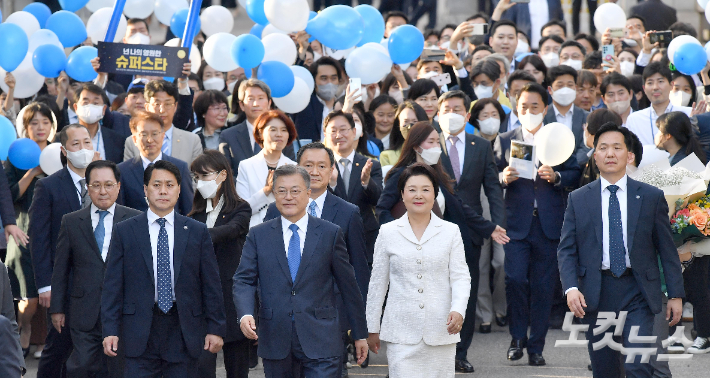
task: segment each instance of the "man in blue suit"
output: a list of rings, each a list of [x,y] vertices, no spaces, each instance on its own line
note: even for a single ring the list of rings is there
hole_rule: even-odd
[[[530,7],[534,7],[536,3],[511,3],[510,0],[501,0],[493,14],[492,19],[498,20],[496,13],[499,9],[504,11],[501,18],[512,21],[516,24],[518,29],[531,37],[531,48],[537,48],[542,26],[553,20],[564,20],[564,14],[560,0],[545,0],[547,3],[547,14],[538,12],[535,18],[532,17]],[[532,30],[535,25],[539,30]]]
[[[78,117],[79,123],[87,128],[90,133],[95,151],[99,152],[102,160],[109,160],[117,164],[123,162],[123,154],[125,137],[108,127],[102,127],[99,121],[103,118],[108,107],[103,101],[103,90],[98,86],[92,83],[84,83],[75,93],[73,109]]]
[[[181,174],[180,195],[175,207],[179,214],[185,215],[189,213],[192,208],[194,193],[189,170],[185,162],[162,153],[161,148],[164,135],[164,125],[162,119],[157,114],[146,112],[139,112],[130,120],[130,126],[133,133],[132,137],[140,152],[139,156],[121,163],[117,166],[121,172],[121,188],[117,203],[141,211],[146,211],[148,208],[143,187],[143,175],[147,167],[161,160],[169,161],[178,167]]]
[[[299,139],[304,139],[312,141],[324,141],[324,109],[327,109],[326,114],[334,109],[335,102],[337,98],[337,90],[343,75],[342,69],[338,61],[330,57],[325,56],[313,62],[309,69],[314,78],[315,84],[315,88],[308,106],[300,112],[292,115],[298,134]]]
[[[668,296],[666,319],[670,320],[669,326],[677,324],[681,318],[684,289],[680,263],[668,219],[668,206],[662,191],[649,185],[632,180],[626,176],[626,166],[634,163],[634,154],[628,150],[631,145],[631,130],[607,122],[595,135],[594,145],[595,149],[594,157],[600,172],[600,178],[570,194],[564,218],[564,225],[558,251],[559,270],[570,310],[586,324],[590,325],[586,337],[595,377],[620,377],[619,366],[608,361],[619,361],[619,352],[607,347],[593,351],[592,344],[601,340],[605,334],[594,335],[593,331],[599,312],[628,312],[623,328],[621,345],[628,348],[653,348],[655,344],[629,343],[630,327],[639,326],[638,336],[653,336],[654,315],[662,310],[662,297],[659,261],[664,275]],[[651,377],[653,373],[652,364],[636,362],[625,363],[626,377]]]
[[[120,333],[125,353],[125,377],[198,377],[198,359],[204,349],[216,354],[221,349],[226,331],[225,311],[217,263],[208,229],[204,224],[175,213],[175,205],[180,194],[181,173],[175,164],[162,159],[147,168],[144,174],[145,195],[150,206],[146,212],[123,222],[116,224],[108,253],[101,303],[104,354],[116,358]]]
[[[529,83],[524,86],[517,97],[517,110],[522,127],[500,135],[495,142],[494,152],[501,175],[501,182],[506,189],[505,201],[510,241],[505,247],[506,297],[509,305],[510,329],[512,341],[508,351],[508,359],[514,361],[523,357],[523,349],[527,347],[529,364],[533,366],[546,365],[542,355],[552,306],[555,283],[558,279],[556,253],[564,212],[566,188],[574,187],[580,178],[581,170],[573,154],[562,164],[554,167],[533,161],[537,170],[533,180],[518,177],[518,171],[509,165],[512,140],[535,143],[535,135],[543,126],[544,115],[547,111],[547,91],[537,83]],[[530,326],[530,335],[528,339],[528,326]]]
[[[64,127],[58,135],[62,146],[62,162],[67,165],[59,171],[37,182],[32,203],[29,210],[29,224],[30,250],[34,267],[35,279],[39,294],[39,303],[46,308],[50,308],[51,296],[51,285],[57,241],[63,216],[89,206],[91,202],[84,177],[86,167],[94,160],[99,160],[98,153],[94,151],[89,131],[82,125],[75,124]],[[48,333],[38,369],[38,377],[61,377],[64,365],[72,350],[72,343],[69,330],[65,329],[60,334],[52,325],[51,319],[48,315]],[[67,324],[71,314],[67,313]]]
[[[234,276],[233,296],[242,331],[250,340],[259,338],[258,355],[262,356],[266,378],[293,377],[302,367],[306,377],[334,377],[340,375],[340,362],[343,348],[336,304],[335,283],[340,290],[355,342],[359,364],[367,357],[365,307],[347,251],[340,227],[329,222],[307,214],[310,200],[310,175],[303,167],[285,165],[274,171],[273,184],[277,208],[282,216],[251,228],[243,249],[240,265]],[[260,292],[261,305],[258,312],[261,337],[257,336],[255,318],[255,295],[258,288]]]

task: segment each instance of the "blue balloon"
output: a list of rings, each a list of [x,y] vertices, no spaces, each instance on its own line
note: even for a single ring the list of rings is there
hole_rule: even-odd
[[[515,57],[515,61],[519,62],[526,57],[535,54],[531,52],[525,52],[527,53],[523,53]]]
[[[295,79],[293,72],[286,64],[278,61],[267,61],[260,65],[257,73],[258,79],[266,83],[270,88],[272,97],[283,97],[290,93],[293,88]]]
[[[4,23],[0,25],[0,65],[5,71],[10,72],[14,71],[24,59],[27,53],[29,45],[29,41],[25,32],[18,25],[12,24]]]
[[[64,10],[53,13],[46,22],[45,28],[54,32],[57,36],[64,47],[72,47],[80,44],[87,39],[86,27],[80,18],[75,14],[65,10]]]
[[[307,23],[306,32],[315,38],[325,46],[335,50],[343,50],[348,49],[357,45],[363,37],[365,25],[362,18],[359,13],[349,6],[341,5],[336,5],[328,7]]]
[[[264,10],[264,4],[265,0],[246,0],[246,4],[245,7],[248,15],[252,20],[258,24],[265,25],[269,23]]]
[[[424,47],[424,38],[422,32],[413,25],[403,25],[398,27],[392,32],[388,38],[388,50],[393,63],[398,64],[410,63],[420,56]]]
[[[512,109],[509,107],[505,105],[501,104],[502,109],[503,107],[504,112],[506,115],[510,113]]]
[[[42,3],[38,2],[34,2],[27,5],[23,10],[34,15],[37,19],[41,28],[44,28],[47,20],[52,14],[50,8],[46,5]]]
[[[90,0],[59,0],[59,3],[62,8],[63,9],[67,11],[74,12],[84,7],[89,1]]]
[[[378,9],[369,5],[362,4],[354,8],[361,16],[364,22],[364,33],[360,41],[357,45],[358,47],[370,42],[380,43],[384,36],[385,28],[385,24],[384,19]]]
[[[173,34],[181,38],[184,34],[185,28],[187,21],[189,9],[181,9],[174,13],[171,19],[170,25],[170,29]],[[195,35],[201,28],[201,22],[199,18],[197,18],[197,24],[195,30]],[[194,39],[194,35],[192,38],[188,38],[191,40]]]
[[[9,119],[3,116],[0,116],[0,160],[7,160],[8,151],[10,146],[17,138],[16,130],[15,128]]]
[[[234,60],[238,65],[246,70],[256,67],[260,64],[264,57],[265,53],[265,49],[263,44],[260,39],[250,34],[242,34],[234,41],[231,49],[231,53]]]
[[[90,46],[82,46],[72,52],[69,56],[66,62],[66,67],[65,71],[68,76],[79,82],[88,82],[94,80],[98,74],[93,68],[90,61],[98,56],[98,52],[97,48]]]
[[[686,43],[677,48],[674,54],[674,67],[680,72],[686,75],[691,75],[699,73],[704,68],[708,61],[708,56],[703,46],[693,43]]]
[[[318,13],[314,11],[309,11],[309,21],[311,20],[318,15]]]
[[[15,167],[22,170],[28,170],[37,167],[39,164],[39,160],[41,152],[39,145],[34,141],[28,138],[21,138],[12,142],[8,150],[8,158]]]
[[[266,25],[256,24],[250,29],[250,34],[255,36],[260,39],[261,39],[262,35],[262,33]]]
[[[35,70],[41,75],[48,78],[55,78],[59,76],[61,72],[65,70],[66,66],[66,57],[64,50],[55,45],[50,44],[46,44],[38,47],[34,52],[32,60]]]

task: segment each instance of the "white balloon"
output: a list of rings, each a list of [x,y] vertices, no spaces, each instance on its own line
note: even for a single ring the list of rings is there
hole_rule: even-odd
[[[624,28],[626,24],[626,16],[624,10],[618,5],[614,3],[605,3],[598,7],[594,14],[593,18],[596,29],[603,33],[608,28]]]
[[[281,110],[286,113],[293,114],[297,113],[305,109],[309,104],[311,97],[311,92],[305,82],[299,77],[295,77],[294,86],[290,93],[283,97],[277,98],[273,98],[275,105]]]
[[[709,23],[710,21],[710,7],[707,7],[706,5],[705,11],[705,15],[706,21],[707,19]]]
[[[39,22],[35,16],[28,12],[24,11],[19,11],[14,13],[7,17],[5,23],[10,23],[18,25],[26,33],[28,38],[38,30],[40,30]]]
[[[706,10],[707,5],[709,1],[710,0],[697,0],[698,5],[703,9]]]
[[[575,137],[573,133],[568,127],[561,123],[557,122],[553,122],[542,127],[535,136],[536,155],[542,164],[548,165],[553,167],[562,164],[571,156],[574,151],[575,145]]]
[[[207,39],[203,47],[203,53],[206,63],[218,71],[223,72],[228,72],[236,69],[239,67],[232,57],[231,50],[232,45],[237,37],[228,33],[217,33]]]
[[[197,74],[201,66],[202,57],[199,50],[195,44],[192,44],[190,51],[190,55],[189,57],[191,65],[191,71],[196,74]],[[164,46],[175,47],[180,47],[180,43],[181,39],[179,38],[174,38],[164,44]]]
[[[682,45],[689,43],[693,43],[702,46],[702,44],[695,38],[689,35],[682,35],[675,38],[669,43],[667,51],[668,57],[671,63],[674,63],[674,55],[677,49]]]
[[[277,28],[273,25],[271,24],[267,24],[262,31],[262,36],[261,34],[262,39],[269,35],[274,34],[281,34],[288,35],[289,33],[287,32]]]
[[[101,8],[91,15],[86,25],[87,34],[91,39],[94,44],[105,41],[106,34],[113,12],[113,8]],[[126,34],[127,26],[127,21],[124,15],[122,15],[112,43],[121,42]]]
[[[360,78],[363,85],[367,85],[379,82],[391,71],[392,63],[390,57],[379,49],[375,47],[368,46],[368,47],[363,46],[355,49],[348,57],[345,62],[345,68],[349,77],[354,78]]]
[[[305,30],[309,19],[309,5],[307,0],[264,0],[264,11],[269,23],[280,29],[292,32]]]
[[[220,32],[231,33],[234,26],[234,18],[229,10],[222,6],[213,5],[203,10],[200,16],[201,26],[202,30],[205,34],[208,37]]]
[[[334,59],[339,60],[347,58],[351,52],[355,49],[355,46],[345,50],[335,50],[330,48],[326,46],[323,46],[323,51],[325,56],[328,56]]]
[[[22,84],[15,86],[14,97],[18,99],[22,99],[30,97],[36,94],[41,89],[46,79],[38,73],[34,68],[31,57],[29,53],[18,68],[12,72],[17,82]],[[6,71],[0,67],[0,87],[6,94],[9,89],[4,81],[6,75]]]
[[[113,6],[115,1],[113,0],[89,0],[89,1],[85,6],[89,11],[93,13],[98,11],[98,10],[102,8],[107,7],[113,8]]]
[[[312,93],[315,87],[314,79],[312,75],[309,70],[304,67],[294,65],[290,67],[295,77],[301,79],[305,82],[309,89],[309,96],[311,92]]]
[[[55,173],[63,168],[60,157],[61,155],[61,143],[52,143],[45,147],[42,151],[40,155],[40,167],[45,174],[48,175]]]
[[[33,53],[36,49],[38,47],[45,44],[51,44],[57,46],[63,50],[64,50],[64,46],[63,46],[58,38],[55,33],[50,30],[46,29],[40,29],[33,34],[29,39],[29,44],[28,53]]]
[[[288,35],[274,33],[276,34],[271,34],[262,39],[265,50],[265,54],[262,61],[278,61],[282,62],[288,66],[294,65],[298,54],[295,44]]]
[[[123,12],[128,18],[134,18],[147,19],[153,12],[156,4],[152,1],[140,0],[126,0]]]
[[[165,25],[170,26],[170,22],[174,13],[181,9],[185,9],[189,8],[188,0],[155,0],[155,6],[154,11],[158,21]]]

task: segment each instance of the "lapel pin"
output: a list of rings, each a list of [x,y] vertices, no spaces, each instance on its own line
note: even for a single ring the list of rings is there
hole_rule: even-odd
[[[636,199],[640,199],[640,196],[638,195],[637,194]]]
[[[184,229],[186,230],[189,228],[186,226],[184,226]]]
[[[471,145],[475,145],[475,141],[474,143],[472,140]]]
[[[356,163],[356,166],[359,166],[359,163]]]

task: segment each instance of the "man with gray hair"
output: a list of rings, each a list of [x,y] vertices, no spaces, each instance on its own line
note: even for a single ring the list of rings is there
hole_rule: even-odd
[[[344,302],[357,352],[358,364],[363,363],[368,353],[364,302],[356,281],[353,268],[350,264],[343,235],[339,226],[306,213],[310,192],[310,175],[305,168],[286,164],[276,169],[273,176],[273,190],[281,216],[251,228],[243,248],[241,262],[234,276],[233,296],[242,331],[248,339],[259,340],[258,355],[263,358],[265,377],[294,377],[302,367],[305,376],[329,377],[340,376],[340,358],[343,352],[334,287],[336,282]],[[255,297],[258,288],[260,292],[260,330],[257,336],[254,314],[256,310]]]
[[[241,161],[249,158],[260,152],[261,148],[256,142],[254,136],[254,129],[257,118],[262,114],[272,109],[272,102],[271,91],[267,84],[262,81],[255,79],[249,79],[240,83],[237,93],[240,108],[247,117],[244,121],[222,132],[219,138],[219,149],[230,161],[235,178],[238,174],[238,168]],[[295,154],[293,149],[293,145],[289,145],[282,151],[290,160],[295,160]]]

